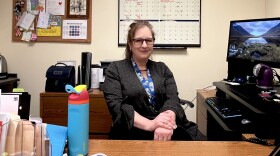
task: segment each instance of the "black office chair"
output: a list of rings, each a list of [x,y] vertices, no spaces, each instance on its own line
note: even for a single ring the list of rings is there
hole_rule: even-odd
[[[179,99],[179,103],[182,105],[185,105],[185,103],[188,107],[193,108],[194,106],[194,104],[190,101],[182,99]]]

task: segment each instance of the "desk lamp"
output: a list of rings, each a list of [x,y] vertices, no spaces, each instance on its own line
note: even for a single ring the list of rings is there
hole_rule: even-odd
[[[273,70],[268,66],[264,64],[258,64],[254,66],[253,70],[253,74],[256,76],[257,80],[257,87],[261,88],[262,89],[271,89],[273,86]]]

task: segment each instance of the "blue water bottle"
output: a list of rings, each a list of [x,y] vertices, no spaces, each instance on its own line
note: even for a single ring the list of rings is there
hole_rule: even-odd
[[[88,154],[88,150],[89,128],[89,95],[85,85],[80,85],[74,88],[70,85],[66,85],[65,90],[69,93],[71,93],[68,99],[68,150],[68,154],[69,156],[86,155]]]

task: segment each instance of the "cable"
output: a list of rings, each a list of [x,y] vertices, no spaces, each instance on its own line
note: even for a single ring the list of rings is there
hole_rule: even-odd
[[[206,91],[205,90],[214,86],[215,85],[212,85],[208,86],[202,89],[202,90]]]
[[[205,87],[201,90],[205,91],[207,91],[205,90],[214,86],[215,85],[212,85]],[[193,103],[193,102],[197,97],[196,95],[190,102]],[[187,107],[188,109],[188,105],[184,108],[184,112],[186,109]]]

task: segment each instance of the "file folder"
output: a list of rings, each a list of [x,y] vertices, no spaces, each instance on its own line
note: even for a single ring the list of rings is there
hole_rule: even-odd
[[[62,156],[63,154],[67,139],[67,127],[63,126],[55,125],[51,124],[47,124],[46,129],[50,140],[51,146],[52,144],[51,155],[54,156]]]

